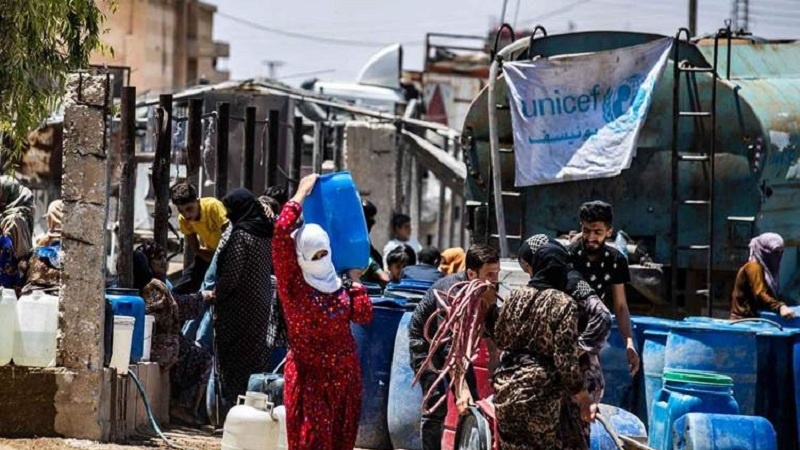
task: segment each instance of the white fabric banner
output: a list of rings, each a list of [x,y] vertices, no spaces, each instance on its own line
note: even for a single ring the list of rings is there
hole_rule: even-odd
[[[508,62],[503,67],[511,107],[516,168],[515,185],[519,187],[563,182],[573,180],[614,177],[629,167],[635,154],[637,137],[646,117],[655,84],[663,72],[671,47],[672,39],[666,38],[648,43],[609,51],[528,62]]]

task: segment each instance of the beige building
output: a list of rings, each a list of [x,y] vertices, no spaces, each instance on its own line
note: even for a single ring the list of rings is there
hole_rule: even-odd
[[[108,15],[105,26],[108,30],[103,41],[113,49],[113,53],[97,54],[92,57],[91,63],[131,67],[131,85],[137,87],[137,93],[159,93],[194,85],[203,79],[216,83],[229,79],[229,71],[219,69],[221,59],[229,57],[229,47],[227,43],[213,41],[213,23],[216,7],[197,0],[117,0],[117,12]]]

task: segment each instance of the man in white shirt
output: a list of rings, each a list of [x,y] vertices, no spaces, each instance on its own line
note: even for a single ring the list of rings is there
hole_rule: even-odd
[[[392,239],[384,246],[383,253],[384,267],[388,268],[387,262],[386,260],[389,253],[396,248],[402,245],[407,245],[411,247],[415,253],[419,253],[422,249],[422,246],[417,239],[411,237],[412,233],[411,224],[411,219],[408,215],[402,214],[394,214],[392,218]]]

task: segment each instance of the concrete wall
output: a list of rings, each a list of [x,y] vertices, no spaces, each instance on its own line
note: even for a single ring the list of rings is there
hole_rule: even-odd
[[[346,126],[344,143],[343,160],[344,169],[350,171],[357,185],[363,199],[371,201],[379,211],[371,235],[372,245],[381,252],[390,236],[390,223],[396,198],[395,185],[396,180],[395,167],[397,157],[396,140],[396,130],[394,126],[390,125],[365,122],[348,122]]]

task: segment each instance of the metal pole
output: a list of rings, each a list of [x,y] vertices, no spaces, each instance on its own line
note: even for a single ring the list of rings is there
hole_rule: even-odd
[[[506,258],[509,254],[502,195],[502,185],[500,161],[499,138],[497,120],[497,106],[496,83],[500,70],[502,61],[505,56],[516,50],[525,48],[529,42],[529,38],[516,41],[499,51],[490,68],[487,97],[488,107],[492,180],[495,215],[500,252],[501,257]]]
[[[136,117],[135,113],[136,87],[127,86],[122,88],[120,117],[121,127],[121,160],[122,166],[119,197],[119,247],[117,263],[117,270],[120,288],[132,288],[134,284],[133,273],[134,204],[134,198],[136,179],[135,149],[136,145]]]
[[[303,125],[303,117],[295,117],[294,124],[294,133],[292,163],[291,178],[298,181],[301,177],[301,170],[303,150],[303,138],[304,134]],[[287,190],[288,188],[288,182],[287,184]]]
[[[268,117],[268,122],[267,126],[269,127],[268,138],[267,176],[267,186],[278,186],[278,166],[279,144],[280,122],[280,111],[275,109],[270,109]],[[302,118],[300,118],[300,138],[299,140],[301,150],[302,148]],[[299,179],[299,164],[298,167],[298,172],[295,179]],[[301,158],[302,153],[299,154]]]
[[[690,36],[696,36],[697,28],[697,20],[698,0],[689,0],[689,8],[688,15],[689,13],[688,27],[690,32]]]
[[[218,116],[217,133],[217,162],[216,167],[217,171],[216,182],[215,186],[216,190],[215,194],[217,198],[222,198],[227,194],[228,174],[228,150],[229,138],[230,104],[226,102],[217,103]]]
[[[170,161],[172,138],[172,94],[162,94],[159,98],[158,120],[159,132],[153,169],[153,181],[155,194],[154,239],[162,248],[167,249],[168,239],[168,222],[170,214],[169,198],[170,166]]]
[[[313,173],[320,173],[322,164],[323,152],[323,137],[324,125],[320,122],[314,122],[314,140],[312,158]]]
[[[202,154],[201,150],[202,136],[202,123],[203,99],[199,98],[194,98],[189,100],[188,122],[187,145],[187,181],[196,188],[202,197],[202,188],[200,185],[200,170]],[[196,256],[192,247],[188,245],[184,247],[184,270],[185,274],[193,264]]]
[[[244,157],[242,163],[242,174],[241,178],[243,187],[251,191],[253,190],[253,179],[255,151],[256,113],[256,108],[252,106],[248,106],[245,111],[245,129],[244,144]]]

